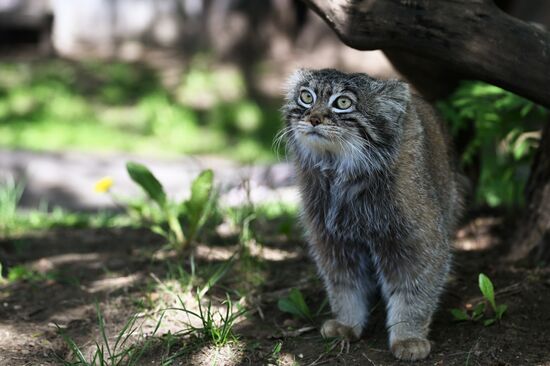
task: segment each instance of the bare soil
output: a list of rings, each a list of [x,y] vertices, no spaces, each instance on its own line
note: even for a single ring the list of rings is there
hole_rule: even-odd
[[[187,259],[152,256],[162,246],[162,239],[144,230],[126,229],[88,229],[68,228],[36,233],[24,237],[3,239],[0,243],[0,257],[5,268],[23,264],[29,266],[39,273],[48,273],[43,278],[0,284],[0,365],[62,365],[61,359],[70,356],[69,348],[58,332],[56,323],[82,347],[92,347],[100,338],[97,324],[96,301],[105,318],[108,334],[115,335],[133,313],[147,313],[140,304],[156,298],[152,284],[167,277],[167,263],[187,263]],[[432,354],[417,365],[550,365],[550,267],[529,268],[502,262],[506,239],[503,221],[493,217],[473,217],[458,233],[454,272],[433,323],[431,334]],[[234,295],[233,288],[248,289],[250,312],[234,327],[239,340],[219,350],[207,344],[197,344],[193,337],[181,337],[168,352],[177,352],[194,343],[174,361],[173,365],[263,365],[267,364],[332,365],[395,365],[404,363],[394,360],[387,347],[383,307],[380,303],[373,312],[370,324],[361,340],[350,345],[322,340],[317,329],[327,315],[324,311],[312,324],[293,318],[277,309],[277,301],[293,287],[300,288],[313,311],[317,310],[325,296],[312,263],[308,258],[302,242],[294,237],[266,234],[262,240],[263,248],[255,269],[263,278],[256,286],[248,285],[234,268],[209,295],[220,298],[228,291]],[[477,280],[479,272],[487,274],[495,285],[497,302],[508,305],[508,310],[500,323],[485,327],[480,322],[454,322],[448,309],[474,305],[481,300]],[[201,246],[196,254],[198,268],[222,261],[235,248],[220,239],[210,241],[216,245]],[[166,335],[157,332],[158,345],[147,352],[140,364],[157,365],[166,354]],[[280,353],[271,352],[278,342],[282,343]]]

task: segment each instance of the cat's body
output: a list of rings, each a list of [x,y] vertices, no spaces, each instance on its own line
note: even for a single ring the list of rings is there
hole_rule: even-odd
[[[294,158],[303,204],[303,219],[312,253],[327,290],[332,310],[336,318],[325,323],[321,332],[326,336],[359,337],[367,322],[373,295],[378,287],[386,303],[390,346],[396,358],[413,360],[426,357],[431,349],[426,333],[450,268],[450,240],[459,212],[461,199],[457,182],[458,176],[452,167],[449,145],[441,125],[430,106],[409,92],[407,84],[394,81],[377,81],[363,74],[346,74],[333,70],[299,71],[291,80],[284,112],[287,124],[284,133]]]

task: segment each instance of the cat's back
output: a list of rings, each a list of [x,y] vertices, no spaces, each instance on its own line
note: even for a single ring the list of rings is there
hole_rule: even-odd
[[[396,197],[400,203],[407,217],[419,217],[419,221],[430,222],[439,221],[451,231],[455,225],[461,211],[462,201],[461,177],[457,170],[452,150],[452,142],[444,124],[432,105],[417,95],[411,93],[411,99],[406,118],[401,149],[397,164]]]

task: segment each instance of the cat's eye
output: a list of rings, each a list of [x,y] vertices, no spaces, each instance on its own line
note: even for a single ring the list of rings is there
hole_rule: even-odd
[[[345,110],[351,107],[352,103],[352,101],[349,97],[343,96],[341,96],[337,98],[333,104],[333,108],[334,107],[338,109]]]
[[[305,104],[308,105],[313,103],[314,99],[312,93],[306,90],[302,90],[300,93],[300,101]]]

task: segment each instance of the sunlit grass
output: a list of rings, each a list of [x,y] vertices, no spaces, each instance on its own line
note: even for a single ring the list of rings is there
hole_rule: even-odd
[[[40,150],[67,150],[117,152],[133,152],[155,156],[172,156],[184,154],[220,154],[243,161],[274,160],[275,155],[271,148],[273,136],[279,128],[279,115],[276,106],[261,106],[246,97],[242,76],[235,70],[206,70],[199,63],[182,76],[180,85],[173,91],[166,90],[159,82],[157,73],[142,66],[128,64],[74,63],[57,60],[50,60],[39,63],[0,63],[0,147]]]

